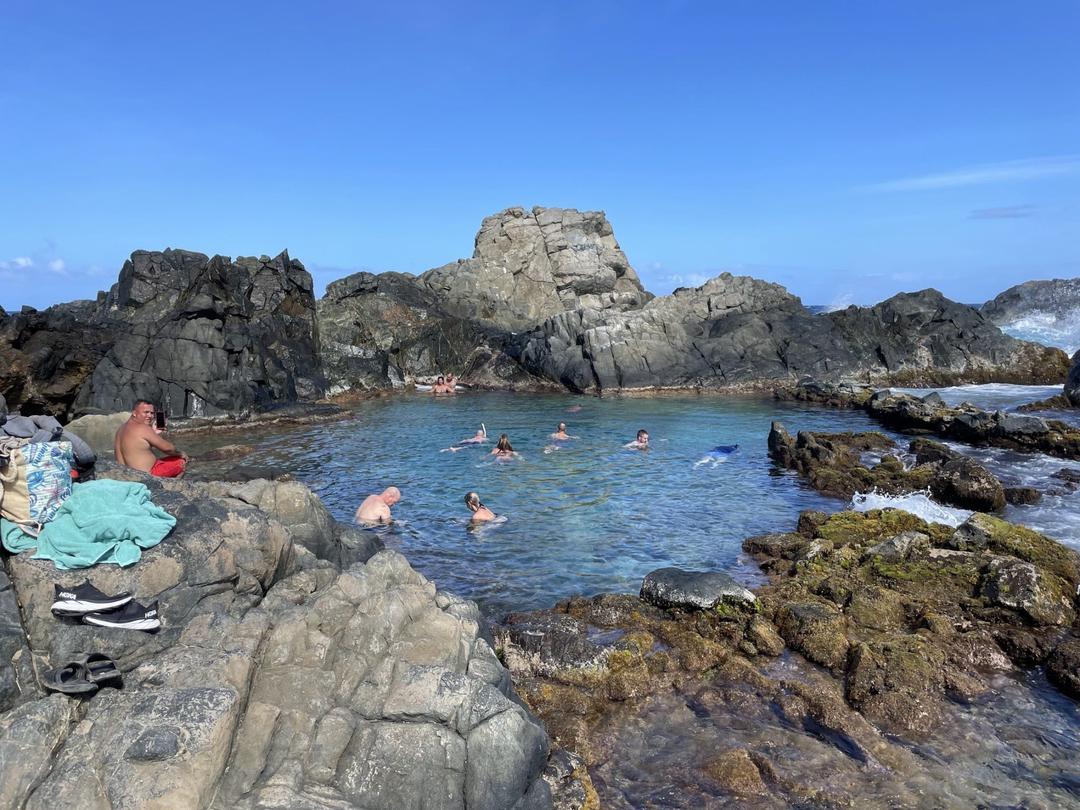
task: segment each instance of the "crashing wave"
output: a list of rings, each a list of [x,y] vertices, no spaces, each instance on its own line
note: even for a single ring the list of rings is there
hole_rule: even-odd
[[[880,509],[899,509],[915,515],[925,521],[955,527],[960,525],[972,515],[971,511],[941,505],[931,499],[928,492],[924,491],[895,496],[883,494],[876,491],[868,493],[857,493],[852,497],[851,507],[854,511],[861,512]]]
[[[1070,356],[1080,348],[1080,307],[1060,314],[1036,310],[1025,315],[999,325],[1002,331],[1014,337],[1061,348]]]

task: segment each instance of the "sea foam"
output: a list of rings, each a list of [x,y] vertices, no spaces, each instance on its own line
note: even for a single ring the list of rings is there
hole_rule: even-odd
[[[852,497],[851,507],[854,511],[863,512],[878,509],[899,509],[915,515],[928,522],[942,524],[955,527],[963,523],[973,513],[967,510],[944,506],[932,500],[927,492],[918,492],[896,496],[886,495],[875,491],[868,493],[857,493]]]

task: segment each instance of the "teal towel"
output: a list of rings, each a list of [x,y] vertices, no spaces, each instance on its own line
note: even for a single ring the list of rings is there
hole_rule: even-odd
[[[112,563],[127,567],[141,559],[141,550],[155,546],[171,531],[176,521],[173,517],[152,502],[149,491],[144,484],[103,479],[75,485],[71,494],[37,538],[28,535],[13,523],[0,518],[0,539],[8,552],[17,553],[36,547],[35,559],[51,559],[57,568],[66,570],[89,567],[99,563]]]

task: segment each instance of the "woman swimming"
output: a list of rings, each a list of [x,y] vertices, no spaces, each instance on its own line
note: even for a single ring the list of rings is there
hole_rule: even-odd
[[[483,522],[495,520],[496,516],[493,512],[481,503],[478,493],[473,491],[468,493],[463,497],[466,505],[472,513],[471,522]]]
[[[498,458],[511,458],[516,457],[519,455],[514,451],[506,433],[500,435],[500,437],[496,446],[490,454]]]

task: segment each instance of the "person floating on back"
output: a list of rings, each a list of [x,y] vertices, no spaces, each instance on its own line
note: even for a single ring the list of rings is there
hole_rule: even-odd
[[[515,452],[508,438],[507,434],[503,433],[500,437],[496,446],[491,452],[491,455],[499,459],[506,459],[518,457],[518,453]]]
[[[578,438],[577,437],[567,434],[566,429],[566,423],[560,422],[557,427],[556,431],[550,435],[550,439],[557,441],[564,441],[574,439]]]
[[[495,520],[496,516],[492,511],[481,503],[478,493],[474,492],[468,492],[464,497],[465,504],[472,513],[471,522],[483,522]]]
[[[470,446],[486,443],[487,439],[486,428],[482,423],[481,426],[473,437],[462,440],[451,446],[440,450],[440,452],[456,452]]]
[[[159,477],[171,478],[180,476],[184,472],[188,458],[187,454],[177,449],[175,445],[161,435],[162,431],[155,426],[156,406],[147,400],[140,399],[135,402],[129,420],[118,429],[114,439],[114,454],[117,462]],[[155,454],[155,450],[165,454],[160,459]]]
[[[392,519],[390,508],[401,500],[401,494],[397,487],[390,486],[381,493],[369,495],[362,503],[355,513],[355,523],[368,524],[390,523]]]
[[[647,450],[649,447],[649,436],[646,430],[642,429],[637,432],[637,435],[635,440],[624,445],[625,449]]]

